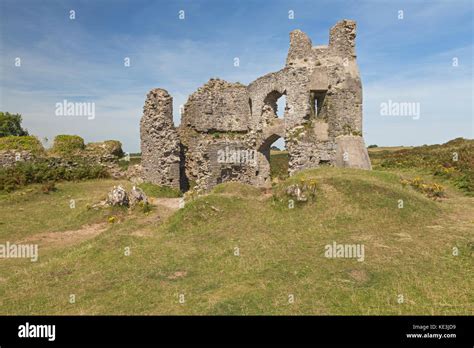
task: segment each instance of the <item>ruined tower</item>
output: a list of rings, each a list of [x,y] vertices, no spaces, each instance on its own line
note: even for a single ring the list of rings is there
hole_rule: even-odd
[[[180,143],[177,132],[174,126],[172,117],[172,98],[165,89],[154,89],[149,92],[144,107],[144,113],[141,119],[140,127],[141,141],[141,157],[143,172],[143,179],[148,182],[164,186],[180,188]]]
[[[356,25],[352,20],[341,20],[330,30],[328,46],[314,46],[306,34],[298,30],[290,32],[290,46],[285,67],[279,71],[260,77],[247,86],[216,79],[212,79],[190,96],[185,106],[180,127],[175,130],[171,116],[171,98],[166,91],[159,89],[151,91],[148,95],[141,124],[142,154],[145,180],[158,184],[177,187],[177,183],[190,182],[205,190],[225,181],[238,181],[261,187],[270,186],[270,145],[279,138],[284,138],[289,155],[289,175],[303,169],[327,165],[366,169],[372,168],[362,136],[362,85],[356,61],[355,47]],[[277,100],[283,95],[287,96],[283,119],[277,117]]]

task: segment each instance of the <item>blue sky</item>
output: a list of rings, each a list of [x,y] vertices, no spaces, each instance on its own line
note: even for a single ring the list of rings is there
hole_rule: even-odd
[[[473,2],[469,0],[352,1],[187,0],[153,1],[149,0],[43,1],[1,0],[0,5],[0,110],[23,114],[25,127],[33,134],[51,139],[58,134],[79,134],[87,141],[121,140],[126,151],[135,152],[139,150],[139,122],[146,93],[155,86],[167,89],[174,98],[174,121],[179,125],[179,106],[185,103],[189,95],[212,77],[248,84],[261,75],[281,69],[284,65],[289,43],[289,31],[300,28],[311,37],[314,45],[327,44],[329,29],[339,20],[346,18],[356,20],[358,25],[356,47],[364,91],[364,134],[367,144],[390,145],[415,145],[441,143],[460,136],[473,139]],[[55,115],[55,104],[64,100],[94,102],[96,106],[96,117],[92,120],[82,117],[60,117]],[[421,118],[380,116],[380,104],[389,100],[420,103]],[[124,67],[124,57],[130,57],[131,67]],[[69,10],[76,11],[76,20],[69,19]],[[185,20],[178,19],[179,10],[185,10]],[[21,67],[15,67],[15,57],[21,57]],[[234,57],[240,58],[240,67],[234,67]],[[294,10],[294,20],[288,18],[288,10]],[[453,66],[453,58],[458,59],[458,67]],[[403,10],[403,19],[399,19],[399,10]]]

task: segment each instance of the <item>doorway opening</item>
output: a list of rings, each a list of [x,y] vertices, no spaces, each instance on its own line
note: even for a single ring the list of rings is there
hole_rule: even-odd
[[[262,145],[259,150],[260,164],[260,172],[264,175],[263,179],[266,185],[270,186],[286,179],[288,175],[289,154],[285,147],[284,139],[280,136],[273,133]]]

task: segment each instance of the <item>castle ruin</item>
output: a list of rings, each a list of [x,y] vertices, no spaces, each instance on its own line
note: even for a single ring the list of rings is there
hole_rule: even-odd
[[[349,20],[341,20],[330,30],[328,46],[313,46],[309,37],[300,30],[290,32],[290,45],[285,67],[279,71],[260,77],[247,86],[239,83],[231,83],[218,79],[211,79],[190,96],[184,107],[180,126],[175,128],[172,117],[172,98],[165,89],[153,89],[148,93],[140,126],[143,175],[144,180],[152,183],[186,190],[192,181],[199,189],[207,190],[220,183],[228,181],[237,181],[261,187],[270,187],[270,147],[278,138],[284,138],[289,156],[289,174],[305,169],[328,165],[366,169],[372,169],[362,135],[362,86],[355,55],[356,22]],[[287,96],[283,118],[277,117],[277,100],[283,95]]]

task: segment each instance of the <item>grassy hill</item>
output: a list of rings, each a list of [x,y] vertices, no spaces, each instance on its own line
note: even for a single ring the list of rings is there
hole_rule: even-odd
[[[422,174],[434,175],[438,181],[449,182],[470,196],[474,196],[474,140],[469,139],[457,138],[443,144],[419,146],[420,147],[402,148],[398,147],[392,148],[377,148],[369,149],[369,153],[374,169],[380,170],[416,172]]]
[[[277,184],[271,194],[236,182],[219,185],[211,194],[198,198],[176,212],[159,203],[148,213],[118,209],[95,210],[91,208],[118,181],[98,180],[75,183],[59,183],[55,192],[45,195],[35,185],[0,197],[1,216],[0,241],[39,243],[40,259],[36,263],[23,259],[0,259],[0,314],[343,314],[474,314],[474,281],[472,276],[474,243],[474,199],[446,180],[445,198],[435,200],[400,182],[400,177],[422,175],[427,180],[437,179],[414,168],[365,171],[327,167],[303,172]],[[334,242],[365,245],[365,258],[363,262],[351,259],[324,257],[325,246]],[[288,186],[311,181],[316,185],[315,197],[289,208]],[[71,294],[75,294],[75,303],[69,303]],[[76,203],[73,210],[69,204],[72,198]],[[403,200],[403,209],[398,208],[399,200]],[[459,252],[455,257],[453,247]]]

